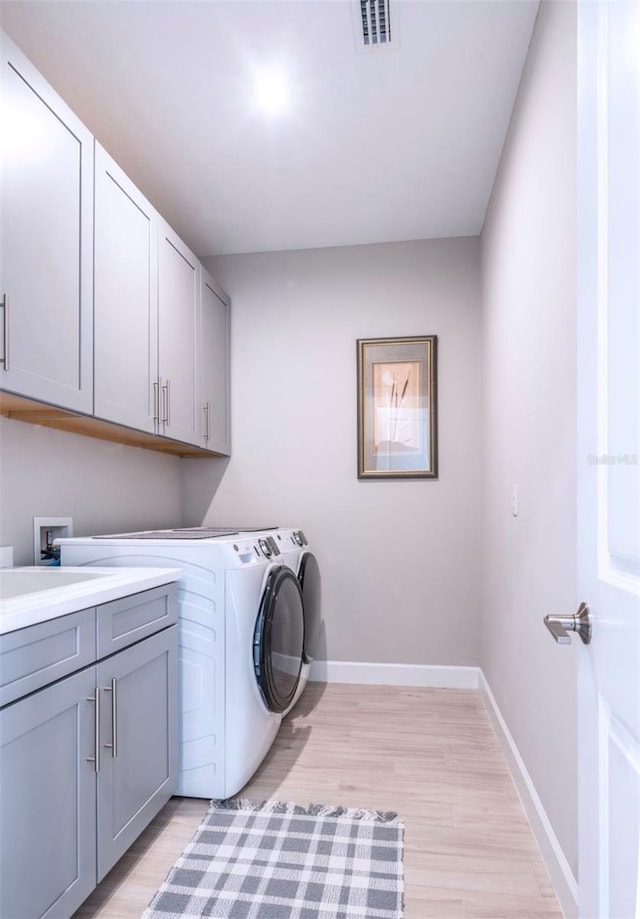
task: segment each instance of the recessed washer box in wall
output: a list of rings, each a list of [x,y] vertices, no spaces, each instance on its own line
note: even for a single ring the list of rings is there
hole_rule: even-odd
[[[73,517],[34,517],[34,565],[39,566],[46,566],[56,562],[55,554],[52,550],[55,539],[73,537]]]

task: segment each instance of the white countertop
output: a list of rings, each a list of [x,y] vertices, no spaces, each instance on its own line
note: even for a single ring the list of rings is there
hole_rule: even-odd
[[[48,567],[0,569],[0,578],[4,572],[46,572],[46,576],[50,581],[57,571],[67,575],[101,575],[97,577],[71,584],[67,583],[0,600],[0,634],[6,633],[77,611],[105,603],[139,592],[176,581],[182,573],[180,568],[121,568],[65,566],[61,568]],[[64,576],[61,580],[68,581]]]

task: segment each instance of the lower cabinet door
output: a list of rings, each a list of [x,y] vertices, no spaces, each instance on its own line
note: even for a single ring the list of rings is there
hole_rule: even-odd
[[[106,874],[168,800],[176,789],[178,773],[178,649],[177,629],[175,625],[118,653],[96,666],[101,700],[101,760],[98,784],[98,883]]]
[[[95,755],[95,668],[90,667],[3,709],[0,713],[0,916],[4,919],[68,919],[93,889],[96,882],[96,788]]]

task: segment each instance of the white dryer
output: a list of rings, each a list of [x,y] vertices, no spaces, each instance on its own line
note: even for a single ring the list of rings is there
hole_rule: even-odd
[[[298,687],[291,703],[283,714],[287,714],[294,707],[302,694],[309,679],[312,664],[318,653],[322,627],[321,582],[319,564],[309,545],[307,538],[301,529],[280,528],[273,534],[280,553],[280,558],[298,577],[303,598],[304,620],[304,638],[303,659]]]
[[[275,738],[283,713],[289,709],[296,697],[303,662],[304,622],[302,592],[296,573],[275,556],[261,534],[246,535],[196,528],[60,540],[62,565],[180,567],[183,573],[178,583],[181,690],[180,775],[177,794],[195,797],[226,798],[238,792],[255,772]]]

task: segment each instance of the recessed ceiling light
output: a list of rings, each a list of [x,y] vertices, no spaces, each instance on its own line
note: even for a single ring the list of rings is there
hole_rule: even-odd
[[[291,98],[290,85],[282,72],[273,70],[263,72],[258,75],[255,82],[255,96],[256,104],[262,112],[268,115],[278,115],[285,111],[289,106]]]

